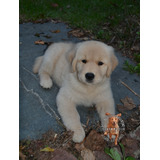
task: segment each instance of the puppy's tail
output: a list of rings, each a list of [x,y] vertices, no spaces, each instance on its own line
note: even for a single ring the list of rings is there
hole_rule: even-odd
[[[39,56],[41,57],[37,57],[33,66],[33,73],[38,73],[39,69],[43,59],[43,56]]]

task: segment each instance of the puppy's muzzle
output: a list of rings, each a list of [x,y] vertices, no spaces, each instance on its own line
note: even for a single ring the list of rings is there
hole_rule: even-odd
[[[88,82],[92,82],[95,76],[93,73],[87,73],[86,72],[85,77]]]

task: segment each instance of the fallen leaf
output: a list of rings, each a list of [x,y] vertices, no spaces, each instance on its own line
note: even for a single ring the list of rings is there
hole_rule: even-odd
[[[68,34],[72,34],[74,36],[79,38],[83,36],[84,36],[84,32],[82,30],[78,29],[74,29],[70,31],[69,30]]]
[[[60,33],[60,30],[53,30],[50,32],[55,33]]]
[[[127,110],[125,110],[127,109],[123,107],[125,106],[117,104],[117,108],[119,112],[125,114]]]
[[[59,6],[57,3],[52,3],[51,6],[55,8]]]
[[[35,40],[35,44],[39,44],[44,45],[45,43],[45,42],[41,40],[37,40],[36,42]]]
[[[121,99],[121,101],[123,104],[124,105],[119,105],[118,103],[117,107],[118,111],[122,113],[126,113],[125,112],[133,109],[137,107],[136,106],[131,98],[127,97],[123,98],[125,99]]]
[[[53,152],[55,150],[49,147],[47,147],[45,148],[40,150],[40,151],[49,152]]]
[[[79,29],[74,29],[68,32],[69,37],[71,35],[77,37],[82,40],[86,40],[84,41],[95,38],[93,37],[91,31],[88,31],[84,30],[86,31]]]
[[[128,109],[129,110],[131,110],[136,107],[136,106],[131,98],[127,97],[123,98],[125,99],[121,99],[122,104],[123,102],[124,107]]]
[[[40,40],[38,40],[34,42],[36,45],[48,45],[48,46],[54,42],[47,42]]]

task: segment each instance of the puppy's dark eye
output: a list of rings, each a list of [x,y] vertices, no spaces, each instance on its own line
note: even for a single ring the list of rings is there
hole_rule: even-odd
[[[100,66],[104,64],[103,62],[99,61],[98,64]]]
[[[82,63],[85,63],[83,64],[87,63],[87,60],[83,59],[85,60],[82,60]]]

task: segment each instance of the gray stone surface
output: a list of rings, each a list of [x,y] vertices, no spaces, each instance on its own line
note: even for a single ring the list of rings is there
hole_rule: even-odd
[[[19,91],[20,89],[19,102],[19,124],[20,122],[19,130],[20,140],[25,139],[36,139],[41,137],[41,135],[50,129],[52,129],[57,132],[63,131],[63,127],[57,123],[56,119],[60,118],[60,117],[57,111],[56,102],[56,96],[58,92],[58,88],[55,84],[50,90],[46,90],[40,87],[39,82],[38,76],[32,73],[32,68],[34,61],[37,56],[43,55],[46,45],[35,45],[34,42],[41,39],[48,42],[71,41],[75,42],[79,42],[80,40],[76,38],[72,37],[68,37],[67,33],[71,30],[68,26],[63,23],[59,23],[55,24],[51,22],[41,24],[34,24],[30,23],[20,24],[19,31],[19,39],[20,43],[19,52],[19,72],[20,84]],[[122,57],[119,53],[115,53],[119,60],[119,64],[115,71],[113,72],[111,80],[112,88],[116,104],[120,104],[120,99],[121,99],[127,96],[132,98],[134,100],[135,104],[139,105],[139,98],[137,97],[123,85],[120,82],[120,80],[124,82],[137,93],[139,94],[140,80],[136,74],[132,75],[122,69],[124,61],[128,58]],[[85,108],[81,106],[77,108],[80,114],[82,123],[85,124],[88,118],[90,119],[90,123],[93,123],[99,119],[97,114],[94,108]],[[51,33],[50,30],[60,30],[60,33]],[[43,37],[47,35],[51,36],[51,39]],[[40,37],[35,36],[36,33],[40,33]]]

